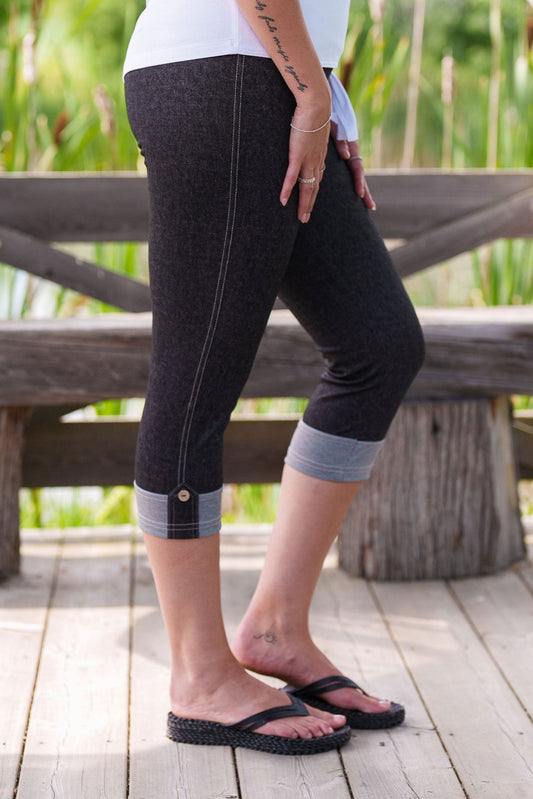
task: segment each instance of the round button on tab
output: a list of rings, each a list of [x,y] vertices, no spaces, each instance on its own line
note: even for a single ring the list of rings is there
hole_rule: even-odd
[[[178,495],[178,499],[182,502],[187,502],[190,498],[190,493],[187,489],[183,489],[179,491]]]

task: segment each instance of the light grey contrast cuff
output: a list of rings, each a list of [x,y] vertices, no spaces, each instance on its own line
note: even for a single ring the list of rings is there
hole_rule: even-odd
[[[168,518],[168,495],[149,492],[134,483],[137,502],[138,518],[138,524],[143,531],[162,538],[182,538],[205,537],[216,534],[221,529],[221,513],[222,487],[212,492],[198,494],[198,522],[194,524],[170,524]]]
[[[286,463],[297,470],[309,475],[326,480],[341,482],[361,481],[369,478],[373,464],[383,444],[383,440],[374,442],[361,441],[330,434],[315,429],[300,420],[294,433],[285,459]]]

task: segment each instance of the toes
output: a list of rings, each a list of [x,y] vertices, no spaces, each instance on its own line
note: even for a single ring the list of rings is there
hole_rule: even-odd
[[[320,710],[310,705],[306,705],[307,709],[312,716],[326,722],[331,729],[339,729],[346,725],[346,717],[343,715],[334,714]]]
[[[308,739],[321,737],[335,733],[333,727],[326,721],[321,720],[313,716],[308,716],[304,717],[296,717],[289,720],[272,721],[255,731],[263,734],[276,735],[291,738],[299,738]]]

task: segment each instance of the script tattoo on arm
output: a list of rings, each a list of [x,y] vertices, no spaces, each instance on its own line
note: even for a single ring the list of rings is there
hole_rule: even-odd
[[[304,92],[309,87],[300,78],[294,67],[290,62],[290,58],[284,49],[278,36],[273,35],[273,40],[276,47],[276,51],[282,58],[286,64],[285,71],[293,77],[297,85],[299,91]],[[260,20],[264,21],[270,33],[275,34],[278,29],[275,23],[275,18],[263,14],[257,15]],[[267,3],[262,0],[256,0],[255,9],[260,12],[264,12],[267,8]]]

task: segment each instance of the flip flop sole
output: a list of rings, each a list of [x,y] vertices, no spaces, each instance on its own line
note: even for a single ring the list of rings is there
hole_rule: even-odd
[[[221,745],[233,747],[242,747],[270,753],[295,756],[319,753],[337,749],[347,743],[350,738],[350,728],[346,726],[328,735],[310,739],[292,739],[281,736],[267,735],[259,733],[233,729],[220,723],[179,717],[170,712],[168,716],[167,736],[175,742],[199,745]]]
[[[384,729],[397,726],[403,722],[405,717],[405,708],[401,705],[391,701],[391,710],[381,713],[367,713],[360,711],[347,709],[330,703],[312,694],[308,695],[302,692],[298,692],[298,697],[307,704],[318,709],[334,714],[340,714],[344,715],[350,728],[355,729]]]

